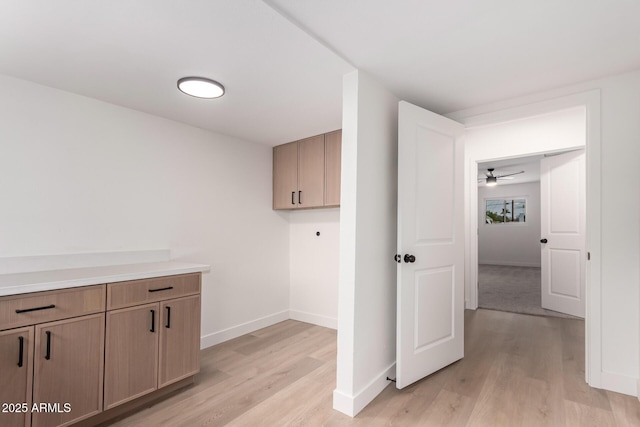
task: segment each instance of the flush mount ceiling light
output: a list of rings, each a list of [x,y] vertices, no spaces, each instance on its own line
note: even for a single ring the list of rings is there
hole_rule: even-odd
[[[210,99],[221,97],[225,92],[224,86],[216,81],[207,78],[199,77],[185,77],[178,80],[177,85],[179,90],[186,94],[194,97]]]

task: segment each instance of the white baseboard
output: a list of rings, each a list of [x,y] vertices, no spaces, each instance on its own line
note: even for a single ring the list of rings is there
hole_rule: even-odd
[[[210,334],[201,337],[201,349],[203,349],[238,337],[289,319],[300,321],[334,329],[337,329],[337,319],[319,315],[293,310],[287,310],[257,319]]]
[[[540,268],[542,264],[538,263],[522,262],[514,261],[516,262],[494,261],[479,261],[478,264],[483,265],[490,265],[507,266],[530,267],[536,267]]]
[[[636,378],[629,377],[614,373],[603,371],[601,374],[601,386],[603,389],[637,397],[639,396],[640,381]]]
[[[337,389],[333,393],[333,408],[349,416],[354,417],[381,393],[385,388],[392,383],[386,377],[395,378],[396,363],[395,362],[373,379],[363,388],[353,396]]]
[[[245,323],[210,334],[201,337],[201,343],[200,348],[203,349],[229,340],[275,324],[289,319],[289,311],[287,310],[250,321]]]
[[[12,257],[0,257],[0,274],[14,274],[39,271],[95,267],[111,265],[118,265],[133,264],[155,262],[165,262],[169,260],[170,252],[168,249],[159,249],[157,250],[117,251],[103,252],[72,253],[28,256]]]
[[[295,310],[289,310],[289,317],[290,319],[304,322],[336,330],[337,328],[337,318],[334,318],[326,316],[311,313]]]
[[[465,309],[470,310],[477,310],[478,308],[477,303],[474,307],[471,303],[471,301],[467,299],[466,301],[465,299]]]
[[[333,390],[333,409],[338,411],[351,417],[355,417],[353,402],[353,398],[342,392],[337,389]]]

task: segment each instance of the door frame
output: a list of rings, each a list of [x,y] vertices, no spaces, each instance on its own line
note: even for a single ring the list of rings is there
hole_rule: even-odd
[[[601,327],[601,196],[601,140],[600,89],[554,98],[539,100],[530,103],[495,106],[493,111],[481,112],[472,109],[451,114],[446,116],[463,124],[466,129],[499,124],[515,120],[524,119],[582,106],[586,111],[586,139],[584,147],[586,154],[586,249],[592,258],[587,262],[585,278],[586,282],[585,333],[585,381],[593,387],[602,388]],[[478,162],[493,159],[474,158],[464,155],[468,161],[465,165],[465,222],[466,226],[465,237],[466,252],[465,257],[465,305],[467,309],[477,309],[478,245],[477,184]]]

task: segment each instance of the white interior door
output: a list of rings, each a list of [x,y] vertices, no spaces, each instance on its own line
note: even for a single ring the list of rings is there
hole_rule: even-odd
[[[396,387],[402,388],[462,358],[464,353],[464,197],[463,178],[464,148],[461,138],[464,132],[461,124],[405,102],[400,102],[399,109],[398,193],[398,251],[401,261],[398,265],[397,293],[397,352]]]
[[[584,318],[585,314],[585,231],[586,209],[585,196],[586,192],[585,181],[585,158],[584,149],[559,155],[541,159],[541,225],[542,307],[548,309]]]

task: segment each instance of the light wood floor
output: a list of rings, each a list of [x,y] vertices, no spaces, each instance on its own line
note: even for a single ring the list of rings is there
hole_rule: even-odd
[[[332,410],[332,392],[335,387],[336,331],[295,321],[287,321],[204,350],[202,354],[202,368],[195,385],[153,406],[118,422],[114,426],[437,426],[640,426],[640,404],[637,398],[590,388],[584,383],[584,322],[580,320],[540,317],[485,310],[465,312],[465,358],[425,379],[400,391],[390,385],[354,419]]]

